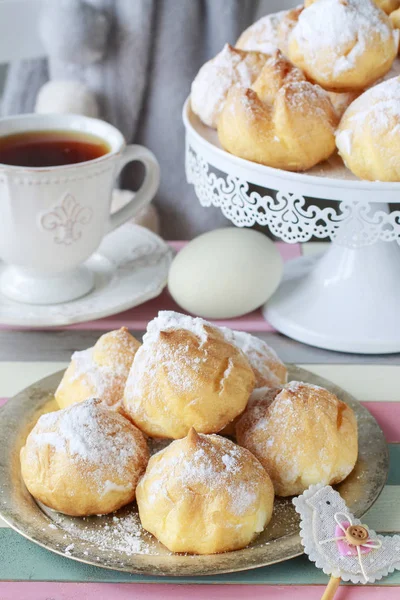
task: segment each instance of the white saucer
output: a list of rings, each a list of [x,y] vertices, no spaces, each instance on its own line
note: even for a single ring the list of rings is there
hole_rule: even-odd
[[[35,327],[63,326],[101,318],[118,313],[143,303],[159,295],[167,283],[167,276],[173,253],[169,246],[157,235],[142,227],[131,223],[127,223],[106,236],[98,250],[85,264],[93,273],[95,282],[92,291],[85,296],[70,302],[45,306],[26,304],[12,301],[0,294],[0,323],[5,325]],[[5,267],[0,264],[0,273]]]

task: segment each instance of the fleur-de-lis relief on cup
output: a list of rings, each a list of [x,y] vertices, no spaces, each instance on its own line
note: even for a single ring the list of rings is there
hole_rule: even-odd
[[[56,206],[51,210],[41,216],[40,223],[42,227],[46,230],[55,232],[53,238],[55,243],[68,245],[79,240],[82,235],[82,226],[90,223],[93,213],[91,208],[87,207],[82,207],[70,193],[66,193],[60,204]]]

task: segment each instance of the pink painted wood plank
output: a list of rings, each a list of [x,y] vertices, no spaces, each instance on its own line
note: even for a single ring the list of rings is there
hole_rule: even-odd
[[[384,433],[387,443],[400,443],[400,402],[372,402],[370,401],[361,403],[368,409],[378,422]],[[7,398],[0,398],[0,407],[7,401]]]
[[[207,585],[143,584],[117,584],[67,583],[5,582],[0,584],[0,600],[111,600],[158,600],[162,598],[166,600],[202,600],[206,599],[219,600],[243,600],[243,598],[252,598],[252,600],[303,600],[320,600],[325,586],[320,585],[310,586],[224,585]],[[335,600],[398,600],[400,592],[399,587],[353,586],[341,586],[335,596]]]
[[[182,311],[169,295],[167,290],[164,290],[160,296],[137,307],[109,317],[65,327],[56,327],[57,330],[71,329],[82,330],[108,330],[115,329],[125,326],[133,330],[142,330],[146,329],[148,322],[156,316],[159,310],[173,310]],[[266,331],[273,331],[272,326],[266,322],[259,309],[244,316],[226,321],[214,321],[217,323],[241,330],[265,332]],[[295,258],[301,255],[301,246],[298,244],[292,245],[277,241],[276,246],[285,261]],[[187,242],[179,241],[169,242],[173,248],[178,251],[185,246]],[[0,329],[22,329],[18,328],[8,327],[0,324]]]
[[[400,402],[377,402],[369,401],[362,404],[370,411],[370,413],[374,416],[384,433],[387,443],[400,443]]]

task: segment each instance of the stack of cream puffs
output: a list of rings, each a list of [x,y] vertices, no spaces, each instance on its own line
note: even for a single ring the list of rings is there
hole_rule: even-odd
[[[400,164],[397,158],[400,147],[400,87],[398,50],[399,46],[400,0],[306,0],[302,6],[263,17],[242,33],[235,46],[226,45],[219,54],[204,64],[191,85],[191,108],[204,124],[216,129],[222,147],[236,156],[268,166],[291,171],[305,171],[328,158],[337,150],[348,168],[361,179],[388,181],[400,181]]]
[[[272,349],[264,342],[249,334],[215,326],[202,319],[165,311],[149,323],[142,345],[125,329],[103,335],[93,348],[74,354],[55,395],[61,410],[41,416],[31,431],[21,452],[21,473],[29,492],[49,508],[77,517],[112,512],[136,499],[142,525],[171,551],[207,554],[244,548],[265,528],[272,516],[275,493],[284,496],[302,493],[311,483],[339,483],[350,473],[357,461],[357,424],[352,410],[327,390],[299,382],[287,382],[287,369]],[[164,449],[149,458],[148,438],[163,438],[172,441]],[[224,436],[234,434],[236,442]]]

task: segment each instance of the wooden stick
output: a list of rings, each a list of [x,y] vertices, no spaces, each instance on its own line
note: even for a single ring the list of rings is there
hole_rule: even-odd
[[[321,600],[332,600],[341,582],[341,578],[334,577],[332,576],[322,597]]]

